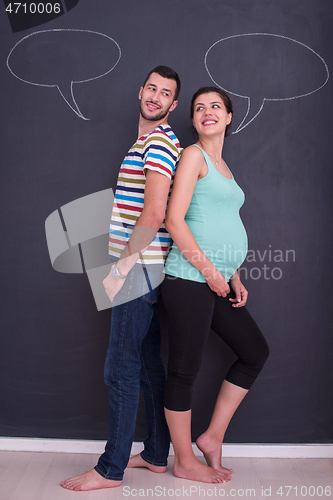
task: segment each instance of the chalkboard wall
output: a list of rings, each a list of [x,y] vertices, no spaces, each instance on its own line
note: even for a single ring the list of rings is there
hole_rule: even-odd
[[[170,122],[184,147],[192,143],[189,115],[189,100],[198,87],[215,83],[228,91],[234,103],[233,132],[225,142],[224,157],[247,197],[241,213],[249,238],[249,254],[239,273],[249,291],[248,307],[266,336],[272,353],[263,371],[236,414],[226,435],[227,443],[327,443],[333,440],[332,367],[332,166],[332,47],[333,3],[329,0],[170,0],[159,2],[148,0],[79,0],[73,1],[26,3],[28,11],[13,11],[14,4],[3,2],[0,18],[1,50],[1,206],[0,429],[1,436],[105,440],[108,432],[108,398],[103,379],[103,365],[108,342],[111,310],[102,305],[95,290],[96,277],[105,264],[104,246],[110,207],[106,201],[101,216],[96,207],[114,189],[121,160],[136,138],[139,108],[138,92],[148,71],[159,64],[169,65],[178,72],[183,83],[178,107],[170,116]],[[205,429],[221,382],[233,358],[227,347],[212,332],[201,371],[196,383],[193,413],[193,440]],[[145,439],[144,406],[140,403],[135,440]],[[92,244],[94,263],[87,265],[85,240]],[[167,329],[164,325],[162,352],[167,360]],[[72,231],[79,233],[75,244],[68,239],[71,214]],[[89,203],[95,193],[99,203]]]

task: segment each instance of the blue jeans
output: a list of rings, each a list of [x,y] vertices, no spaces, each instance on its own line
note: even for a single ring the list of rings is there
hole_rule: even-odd
[[[148,289],[144,273],[141,272],[141,277],[131,271],[123,287],[116,297],[120,305],[113,306],[111,320],[111,331],[105,366],[105,383],[110,386],[109,399],[110,403],[109,436],[104,452],[101,456],[95,469],[99,474],[108,479],[121,481],[129,459],[134,436],[140,389],[141,385],[144,396],[148,434],[141,456],[148,463],[159,466],[166,466],[169,451],[170,437],[164,414],[164,403],[165,373],[160,354],[160,331],[157,302],[159,293],[158,287],[153,289],[150,285]],[[124,301],[126,294],[133,297],[133,288],[141,289],[143,294],[134,300]]]

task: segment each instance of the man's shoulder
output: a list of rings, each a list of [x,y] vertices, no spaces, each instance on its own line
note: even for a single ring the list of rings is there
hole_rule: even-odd
[[[157,127],[145,137],[145,145],[149,145],[154,142],[162,142],[170,145],[170,147],[180,150],[180,144],[178,139],[174,132],[169,124],[162,124]]]

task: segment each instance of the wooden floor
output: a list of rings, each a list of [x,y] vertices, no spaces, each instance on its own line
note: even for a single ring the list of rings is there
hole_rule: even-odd
[[[126,469],[124,480],[119,488],[86,492],[75,492],[64,490],[59,484],[61,480],[81,473],[94,467],[98,456],[90,454],[82,454],[27,452],[17,452],[1,451],[0,456],[0,500],[67,500],[73,498],[88,500],[112,500],[140,498],[165,499],[176,498],[243,498],[256,500],[301,499],[333,499],[333,459],[296,459],[224,458],[224,465],[234,470],[232,480],[226,484],[207,484],[175,478],[172,473],[173,456],[169,458],[169,470],[164,474],[155,474],[145,469]]]

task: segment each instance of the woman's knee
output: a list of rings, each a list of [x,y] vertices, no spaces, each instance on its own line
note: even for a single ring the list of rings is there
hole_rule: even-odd
[[[269,355],[269,348],[266,341],[263,336],[260,344],[258,343],[255,350],[254,350],[245,357],[238,358],[237,362],[235,363],[234,368],[238,367],[240,373],[244,379],[248,379],[247,384],[247,388],[249,388],[257,377],[263,368],[266,362]]]
[[[175,371],[169,369],[166,383],[164,400],[166,408],[171,410],[178,411],[186,411],[191,409],[192,396],[193,390],[193,386],[196,378],[197,372],[186,373],[182,373]]]
[[[269,347],[265,339],[263,337],[263,339],[260,350],[259,349],[258,356],[258,365],[262,368],[266,362],[269,356],[270,352]]]

